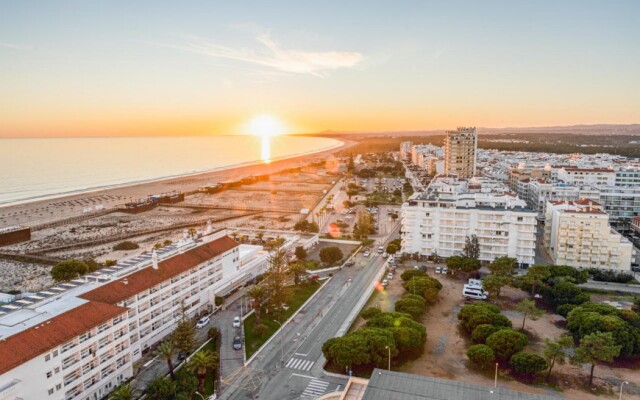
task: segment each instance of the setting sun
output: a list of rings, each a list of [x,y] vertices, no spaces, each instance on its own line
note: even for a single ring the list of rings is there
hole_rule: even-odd
[[[255,136],[264,137],[270,137],[285,134],[285,127],[281,120],[274,116],[267,114],[263,114],[255,117],[249,122],[248,127],[248,133]]]

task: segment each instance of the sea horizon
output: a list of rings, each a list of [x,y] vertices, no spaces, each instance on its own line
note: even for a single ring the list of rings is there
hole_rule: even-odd
[[[267,139],[244,135],[217,135],[213,136],[138,136],[114,137],[0,138],[0,142],[14,142],[12,146],[0,145],[0,182],[4,182],[0,188],[0,208],[72,195],[203,174],[272,162],[328,150],[343,145],[342,141],[329,138],[286,135],[277,136]],[[59,157],[58,150],[68,150],[64,154],[86,159],[84,152],[97,147],[101,151],[93,153],[98,159],[91,159],[90,169],[76,168],[69,159],[62,166],[51,162]],[[125,165],[108,164],[113,168],[105,168],[104,161],[124,150],[131,153],[132,149],[117,146],[126,140],[131,147],[151,146],[138,154],[143,156],[135,159],[119,156],[119,161],[126,160]],[[35,141],[55,142],[55,148],[44,151]],[[154,155],[165,159],[165,163],[157,164]],[[41,150],[36,152],[28,152],[29,147]],[[213,150],[217,154],[206,154],[205,150]],[[185,153],[187,149],[196,151]]]

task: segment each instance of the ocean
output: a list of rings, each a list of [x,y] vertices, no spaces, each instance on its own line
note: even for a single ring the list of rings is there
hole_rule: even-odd
[[[285,158],[333,148],[342,145],[340,141],[328,138],[293,136],[278,136],[267,139],[250,136],[214,136],[210,137],[153,137],[99,138],[52,138],[0,139],[0,205],[12,204],[54,196],[192,174]]]

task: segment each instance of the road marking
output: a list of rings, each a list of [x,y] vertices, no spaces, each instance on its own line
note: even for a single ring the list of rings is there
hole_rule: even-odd
[[[323,395],[329,385],[329,382],[313,379],[309,383],[304,391],[303,390],[302,396],[317,397]]]
[[[291,358],[284,367],[294,369],[299,369],[305,371],[310,371],[313,366],[315,362],[313,361],[295,358]]]
[[[297,353],[293,353],[296,355],[302,356],[306,356],[309,354]]]

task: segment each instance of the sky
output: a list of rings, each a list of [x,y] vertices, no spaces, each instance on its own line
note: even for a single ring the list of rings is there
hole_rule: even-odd
[[[367,132],[448,129],[458,126],[517,127],[612,123],[640,123],[640,1],[398,1],[144,1],[55,0],[51,1],[0,0],[0,136],[31,137],[134,135],[210,135],[246,133],[249,120],[265,113],[281,120],[288,134],[329,130]]]

